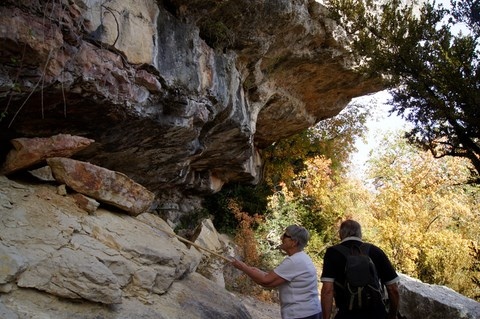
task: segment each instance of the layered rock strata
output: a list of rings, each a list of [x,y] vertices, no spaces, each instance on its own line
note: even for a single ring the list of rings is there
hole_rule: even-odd
[[[353,97],[376,91],[381,87],[376,79],[364,79],[350,68],[348,55],[344,49],[345,38],[328,16],[325,8],[314,0],[284,1],[259,0],[197,1],[87,1],[81,0],[69,1],[5,0],[0,6],[0,104],[6,107],[2,109],[0,147],[3,157],[11,147],[8,140],[27,137],[47,137],[62,133],[81,136],[96,141],[74,158],[125,174],[157,195],[160,206],[174,202],[183,208],[182,199],[219,191],[224,184],[232,181],[254,183],[259,182],[262,163],[261,150],[273,142],[298,132],[340,112]]]

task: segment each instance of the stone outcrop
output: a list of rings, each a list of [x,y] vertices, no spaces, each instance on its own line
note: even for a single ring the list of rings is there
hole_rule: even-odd
[[[30,168],[35,165],[41,163],[45,164],[45,159],[52,157],[69,157],[89,146],[94,141],[83,137],[60,134],[51,137],[41,138],[17,138],[10,141],[15,148],[8,153],[4,163],[0,172],[2,174],[10,174],[16,171]]]
[[[154,202],[155,195],[146,189],[141,185],[133,181],[125,175],[121,173],[112,171],[95,165],[67,158],[54,157],[46,159],[48,164],[56,181],[65,184],[74,190],[78,192],[119,208],[135,216],[143,212],[150,211]]]
[[[174,232],[159,216],[145,213],[135,217],[111,212],[100,207],[93,216],[76,207],[73,197],[57,195],[54,185],[36,185],[20,184],[0,176],[0,259],[2,263],[0,270],[0,318],[7,319],[34,317],[71,318],[80,312],[82,318],[114,317],[119,318],[252,318],[240,300],[216,284],[195,272],[201,260],[201,253],[194,248],[189,248],[166,232]]]
[[[314,0],[154,1],[69,1],[5,0],[0,6],[0,104],[4,106],[0,123],[0,156],[8,151],[10,138],[47,137],[57,134],[72,134],[95,140],[88,148],[75,155],[76,159],[123,173],[156,194],[161,204],[175,201],[180,207],[189,206],[188,198],[218,191],[224,183],[233,181],[255,183],[259,181],[262,162],[261,150],[275,141],[298,132],[341,111],[352,98],[379,90],[380,86],[376,79],[366,79],[352,71],[343,44],[345,40],[340,31],[328,17],[325,8]]]
[[[432,285],[426,284],[405,275],[400,275],[401,279],[399,288],[402,299],[400,306],[400,312],[402,316],[408,319],[420,318],[427,319],[442,319],[446,318],[469,319],[473,319],[480,318],[480,303],[466,297],[444,286]]]

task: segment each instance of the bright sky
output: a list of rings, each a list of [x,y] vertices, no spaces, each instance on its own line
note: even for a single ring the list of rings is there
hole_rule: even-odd
[[[357,140],[355,145],[358,150],[351,158],[352,167],[351,168],[351,173],[355,176],[363,180],[366,162],[370,158],[369,153],[373,150],[378,147],[380,142],[386,135],[408,127],[406,122],[395,114],[389,115],[388,112],[391,108],[387,103],[390,98],[389,92],[383,91],[375,94],[358,98],[351,102],[363,104],[374,104],[374,118],[368,120],[366,124],[368,131],[366,137],[366,143],[361,140]]]

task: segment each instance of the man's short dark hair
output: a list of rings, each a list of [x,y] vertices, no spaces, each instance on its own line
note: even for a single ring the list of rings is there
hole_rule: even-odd
[[[343,222],[342,223],[339,231],[340,239],[342,240],[348,237],[355,237],[362,238],[362,234],[361,225],[357,222],[353,220],[347,220]]]

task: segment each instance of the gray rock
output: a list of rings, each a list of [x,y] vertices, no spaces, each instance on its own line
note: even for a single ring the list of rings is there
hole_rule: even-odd
[[[20,287],[38,289],[60,297],[74,299],[83,299],[106,304],[116,304],[121,303],[122,293],[117,279],[107,267],[92,256],[81,251],[76,251],[69,248],[62,248],[58,252],[54,252],[36,264],[32,265],[24,272],[19,277],[17,284]]]
[[[42,181],[50,182],[54,182],[55,180],[52,174],[51,170],[49,166],[45,166],[34,170],[29,171],[30,174],[35,177]]]
[[[23,256],[18,254],[18,253],[14,247],[5,246],[1,241],[0,243],[0,284],[7,284],[16,280],[17,276],[23,272],[28,266],[27,261]]]
[[[18,319],[19,317],[16,313],[5,306],[0,299],[0,318],[5,319]]]

